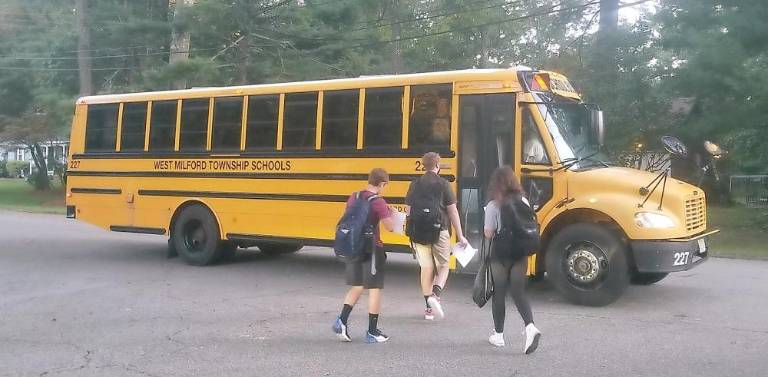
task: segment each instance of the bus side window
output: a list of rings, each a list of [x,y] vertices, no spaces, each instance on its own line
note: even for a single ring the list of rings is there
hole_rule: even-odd
[[[409,148],[418,147],[438,147],[438,149],[447,149],[450,143],[451,105],[451,98],[452,88],[450,84],[439,84],[437,85],[423,85],[411,87],[409,114]]]
[[[402,115],[403,87],[395,87],[393,88],[372,88],[366,90],[364,114],[364,148],[368,149],[371,147],[381,147],[400,148],[402,140]]]
[[[204,151],[207,143],[207,130],[209,111],[209,98],[203,99],[190,99],[182,101],[181,123],[179,151]]]
[[[276,145],[278,124],[279,100],[279,95],[262,95],[258,96],[250,96],[248,104],[248,115],[246,133],[246,150],[269,149],[275,149]]]
[[[169,101],[157,101],[152,103],[152,108],[150,126],[150,132],[149,151],[170,151],[174,150],[175,131],[177,112],[177,100],[171,100]]]
[[[479,170],[478,147],[480,132],[478,121],[479,117],[477,105],[466,105],[460,108],[460,113],[459,117],[461,122],[460,130],[461,134],[460,141],[460,150],[461,154],[459,159],[461,178],[475,178],[479,176]]]
[[[522,117],[522,142],[523,140],[522,156],[521,160],[523,164],[549,164],[550,162],[548,157],[541,137],[536,126],[530,110],[526,108],[523,110]]]
[[[124,103],[122,126],[121,131],[121,152],[130,152],[143,151],[144,149],[146,126],[147,106],[147,102],[138,102],[134,103]]]
[[[85,148],[85,152],[114,152],[116,147],[117,125],[119,104],[97,104],[95,105],[89,105],[86,123]]]
[[[323,115],[322,126],[322,148],[342,148],[353,149],[356,147],[357,135],[358,113],[359,99],[359,90],[340,90],[338,91],[328,91],[324,93]]]
[[[240,139],[242,127],[242,115],[243,97],[223,97],[221,98],[215,98],[214,109],[212,150],[217,151],[236,151],[240,149]]]
[[[285,95],[283,134],[283,147],[286,149],[314,149],[315,143],[316,117],[317,113],[318,95],[317,91],[308,93],[290,93]]]

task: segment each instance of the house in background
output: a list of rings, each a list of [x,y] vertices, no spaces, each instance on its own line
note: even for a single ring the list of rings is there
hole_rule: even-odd
[[[21,144],[7,143],[0,141],[0,159],[7,162],[12,161],[25,161],[28,165],[22,173],[25,177],[36,168],[30,151],[26,145]],[[49,175],[53,175],[55,163],[66,164],[67,156],[69,149],[69,141],[52,141],[41,145],[43,152],[47,157],[47,166]]]

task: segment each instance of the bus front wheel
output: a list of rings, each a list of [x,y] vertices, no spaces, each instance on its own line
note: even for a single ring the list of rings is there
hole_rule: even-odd
[[[550,242],[546,250],[546,268],[548,278],[562,295],[576,304],[592,306],[603,306],[614,302],[626,289],[629,284],[629,270],[627,258],[627,247],[618,236],[603,226],[589,223],[577,223],[563,228]]]
[[[185,262],[191,265],[200,266],[213,264],[219,261],[223,255],[227,246],[221,241],[218,223],[210,211],[206,208],[200,205],[192,205],[183,209],[176,220],[173,227],[171,239],[172,239],[176,250]]]

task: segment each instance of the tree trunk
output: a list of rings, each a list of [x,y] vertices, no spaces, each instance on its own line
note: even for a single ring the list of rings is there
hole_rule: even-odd
[[[50,190],[50,181],[47,172],[48,170],[46,160],[47,156],[45,156],[39,143],[32,143],[34,144],[28,145],[36,168],[37,169],[32,178],[36,190],[45,191]]]
[[[92,77],[91,50],[90,52],[90,35],[86,19],[87,15],[88,0],[76,0],[77,25],[78,41],[78,65],[80,92],[81,96],[91,95],[93,90]]]
[[[611,76],[616,76],[618,69],[616,62],[616,33],[618,29],[618,16],[619,0],[600,0],[599,28],[597,35],[597,52],[595,58],[595,65],[597,70],[605,73]]]
[[[184,7],[190,7],[194,4],[194,0],[176,0],[174,11],[174,21],[175,21],[172,32],[170,48],[169,64],[173,64],[189,60],[190,39],[191,39],[189,31],[178,30],[177,19],[181,13],[181,9]],[[180,79],[174,82],[173,87],[175,89],[184,89],[187,87],[187,83],[186,79]]]
[[[489,47],[490,43],[488,33],[486,28],[483,28],[480,33],[480,41],[481,47],[480,56],[480,60],[478,68],[487,68],[489,63],[490,51]]]
[[[403,64],[401,42],[399,40],[402,36],[402,30],[400,22],[400,17],[401,13],[399,0],[392,0],[392,13],[393,17],[392,34],[392,40],[397,41],[393,43],[392,60],[392,72],[396,74],[398,73],[402,73],[403,69]]]
[[[248,69],[250,61],[249,57],[250,57],[249,45],[250,41],[247,34],[245,34],[242,39],[238,42],[237,46],[238,62],[238,85],[244,85],[248,83]]]

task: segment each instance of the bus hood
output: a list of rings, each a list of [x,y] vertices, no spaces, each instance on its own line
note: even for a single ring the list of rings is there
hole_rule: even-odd
[[[706,209],[704,193],[701,189],[673,178],[667,178],[666,187],[662,181],[654,191],[650,192],[656,184],[648,186],[659,174],[630,168],[616,167],[609,167],[583,171],[568,171],[568,209],[587,208],[603,212],[617,222],[631,239],[663,239],[687,237],[701,232],[706,229]],[[669,219],[665,224],[643,225],[638,219],[638,213],[652,213],[656,218],[660,215]],[[650,194],[642,195],[641,189],[647,187]]]

